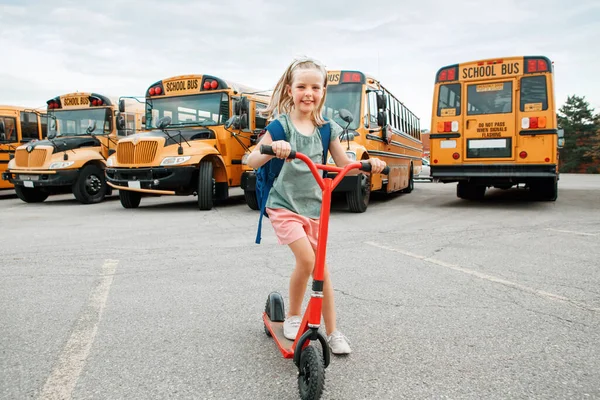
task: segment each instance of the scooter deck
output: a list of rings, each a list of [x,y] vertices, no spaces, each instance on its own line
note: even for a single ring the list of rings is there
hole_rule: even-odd
[[[283,331],[283,322],[275,322],[271,321],[266,314],[263,315],[263,319],[267,328],[271,333],[272,336],[285,358],[292,358],[294,353],[293,346],[294,341],[285,338]]]

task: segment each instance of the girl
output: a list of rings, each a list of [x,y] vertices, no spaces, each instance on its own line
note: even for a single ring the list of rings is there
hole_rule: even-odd
[[[248,165],[255,169],[259,168],[274,156],[262,155],[259,150],[262,144],[271,145],[277,157],[284,159],[294,150],[305,154],[316,163],[322,163],[323,147],[318,128],[326,123],[331,123],[331,134],[329,150],[337,166],[342,167],[353,162],[347,156],[343,147],[338,139],[343,129],[334,122],[327,122],[321,116],[326,94],[327,73],[325,67],[313,59],[302,59],[291,63],[275,87],[269,107],[265,111],[269,119],[277,112],[288,141],[273,141],[268,129],[247,160]],[[266,206],[266,210],[280,244],[288,245],[295,256],[296,262],[289,284],[289,310],[284,325],[284,336],[291,340],[295,340],[301,321],[301,306],[308,281],[314,268],[322,193],[315,179],[305,163],[298,159],[285,163],[269,194]],[[333,289],[327,266],[325,266],[324,274],[323,305],[322,312],[325,324],[328,343],[333,354],[347,354],[351,352],[347,338],[336,329],[336,319]],[[381,160],[371,157],[372,173],[380,173],[386,164]]]

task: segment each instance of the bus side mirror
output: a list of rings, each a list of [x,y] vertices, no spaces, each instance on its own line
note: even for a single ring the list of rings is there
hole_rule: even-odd
[[[384,111],[380,111],[377,115],[377,120],[378,126],[382,127],[382,128],[386,126],[387,124],[387,115]]]
[[[117,119],[117,126],[119,130],[122,130],[126,128],[125,119],[121,114]]]
[[[121,113],[124,113],[125,111],[125,103],[124,99],[120,99],[118,104],[118,108]]]
[[[565,141],[564,136],[564,129],[558,129],[557,133],[558,137],[558,148],[563,148],[564,146]]]
[[[172,120],[170,116],[166,116],[159,119],[159,121],[157,123],[157,128],[163,130],[169,125],[171,124]]]
[[[342,120],[349,124],[353,122],[353,116],[351,112],[346,109],[340,109],[339,111],[339,115]]]
[[[237,117],[233,122],[233,126],[234,128],[239,130],[243,129],[247,129],[249,125],[248,124],[248,116],[247,114],[243,114],[240,116],[234,116]]]
[[[249,112],[249,102],[247,97],[243,96],[235,103],[234,114],[239,115],[241,115]]]
[[[225,122],[224,127],[228,130],[233,126],[239,125],[239,117],[238,115],[234,115]]]
[[[377,106],[379,110],[383,109],[384,111],[387,107],[387,104],[386,99],[383,93],[377,93],[376,98],[377,96]]]

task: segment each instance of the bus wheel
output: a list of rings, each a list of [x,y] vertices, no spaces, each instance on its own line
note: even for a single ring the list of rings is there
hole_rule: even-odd
[[[457,197],[462,199],[473,200],[480,200],[484,198],[486,189],[486,185],[477,185],[466,182],[459,182],[457,186]]]
[[[23,201],[27,203],[37,203],[42,202],[47,199],[49,195],[48,193],[41,190],[42,189],[30,188],[26,188],[19,185],[14,185],[14,189],[18,197]]]
[[[247,206],[248,205],[250,209],[255,210],[259,210],[257,197],[255,191],[250,191],[244,190],[244,195]]]
[[[356,213],[362,213],[366,211],[369,203],[370,194],[371,190],[371,182],[370,175],[360,174],[357,183],[356,187],[351,191],[346,193],[346,197],[349,208],[350,211]]]
[[[413,191],[414,187],[413,167],[411,164],[410,169],[410,173],[408,185],[404,190],[401,191],[404,193],[410,193]]]
[[[89,204],[98,203],[104,200],[106,192],[106,184],[104,172],[102,169],[94,165],[87,165],[80,171],[79,176],[73,187],[73,194],[78,201],[83,204]]]
[[[199,166],[198,183],[198,187],[197,191],[198,197],[198,206],[200,210],[208,210],[212,209],[213,205],[213,190],[214,186],[213,177],[213,164],[209,161],[202,161]]]
[[[119,198],[122,206],[127,209],[134,208],[138,208],[141,201],[141,197],[142,197],[141,193],[132,191],[124,190],[119,190]]]

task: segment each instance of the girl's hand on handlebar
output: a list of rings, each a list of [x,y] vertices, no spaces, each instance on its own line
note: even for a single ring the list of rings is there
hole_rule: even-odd
[[[368,161],[371,165],[372,169],[371,168],[371,173],[374,174],[381,173],[384,168],[388,165],[384,161],[377,158],[369,158]]]
[[[291,147],[290,143],[286,141],[281,140],[279,141],[275,141],[271,143],[271,146],[275,154],[275,157],[282,159],[286,159],[289,155],[291,151]]]

